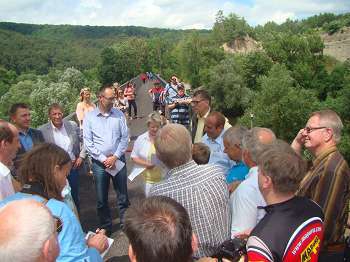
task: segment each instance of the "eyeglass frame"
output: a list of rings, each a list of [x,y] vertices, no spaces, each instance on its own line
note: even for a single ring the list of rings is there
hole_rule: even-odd
[[[194,101],[192,99],[191,104],[196,105],[205,100],[206,99],[200,99],[202,100]]]
[[[56,223],[56,227],[55,232],[57,232],[57,236],[60,232],[62,232],[63,227],[63,223],[61,219],[59,217],[55,216],[52,217],[55,219]]]
[[[309,134],[316,130],[328,128],[328,127],[323,126],[319,127],[310,127],[306,126],[308,127],[304,127],[305,132],[308,134]]]
[[[106,99],[106,100],[110,102],[114,102],[115,98],[116,97],[111,97],[109,98],[103,95],[100,96]]]

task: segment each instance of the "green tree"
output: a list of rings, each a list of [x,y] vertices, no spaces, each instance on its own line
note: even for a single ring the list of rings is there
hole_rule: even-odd
[[[85,84],[85,78],[83,74],[78,70],[72,67],[73,68],[67,68],[61,76],[59,80],[59,82],[68,82],[71,88],[75,89],[74,93],[80,92],[81,88],[83,88]]]
[[[267,76],[263,76],[259,79],[261,87],[260,91],[255,93],[249,108],[245,112],[244,116],[240,120],[240,122],[247,126],[250,126],[251,120],[251,114],[253,114],[253,125],[270,128],[275,132],[278,137],[287,141],[291,141],[299,130],[303,127],[308,116],[315,108],[317,104],[317,99],[313,91],[309,90],[295,88],[294,85],[295,80],[291,76],[291,74],[284,65],[274,64]]]
[[[209,76],[209,80],[206,86],[208,91],[214,99],[213,102],[214,108],[219,111],[224,113],[227,117],[236,117],[242,114],[249,104],[252,93],[250,89],[245,86],[241,65],[237,61],[234,56],[229,56],[229,57],[221,61],[218,65],[213,67]]]

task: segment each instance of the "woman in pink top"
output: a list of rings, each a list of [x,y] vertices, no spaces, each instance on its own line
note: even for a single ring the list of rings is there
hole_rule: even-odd
[[[137,107],[135,99],[135,89],[132,83],[129,82],[126,87],[124,91],[124,96],[127,98],[129,107],[128,108],[128,112],[130,119],[132,119],[131,114],[131,107],[133,107],[134,111],[134,118],[137,118]]]
[[[79,122],[80,128],[82,128],[83,120],[86,113],[93,110],[96,106],[95,104],[91,102],[91,93],[89,88],[82,88],[80,92],[80,101],[82,101],[77,104],[76,112],[77,118]]]

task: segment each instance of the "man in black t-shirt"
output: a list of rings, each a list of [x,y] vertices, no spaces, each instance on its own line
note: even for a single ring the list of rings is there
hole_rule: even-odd
[[[259,175],[258,179],[259,183],[259,188],[267,204],[265,208],[266,214],[253,230],[248,238],[247,247],[248,261],[317,261],[322,244],[323,234],[323,214],[321,209],[315,202],[303,197],[296,197],[295,193],[306,170],[304,161],[294,152],[288,144],[278,139],[273,145],[268,146],[266,150],[259,159]]]

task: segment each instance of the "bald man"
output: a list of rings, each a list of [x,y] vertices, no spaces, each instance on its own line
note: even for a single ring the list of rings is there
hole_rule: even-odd
[[[6,205],[0,208],[0,253],[1,261],[32,262],[51,262],[55,261],[59,254],[59,248],[56,231],[57,225],[55,220],[46,206],[39,202],[32,200],[19,200],[17,201],[13,201]]]

